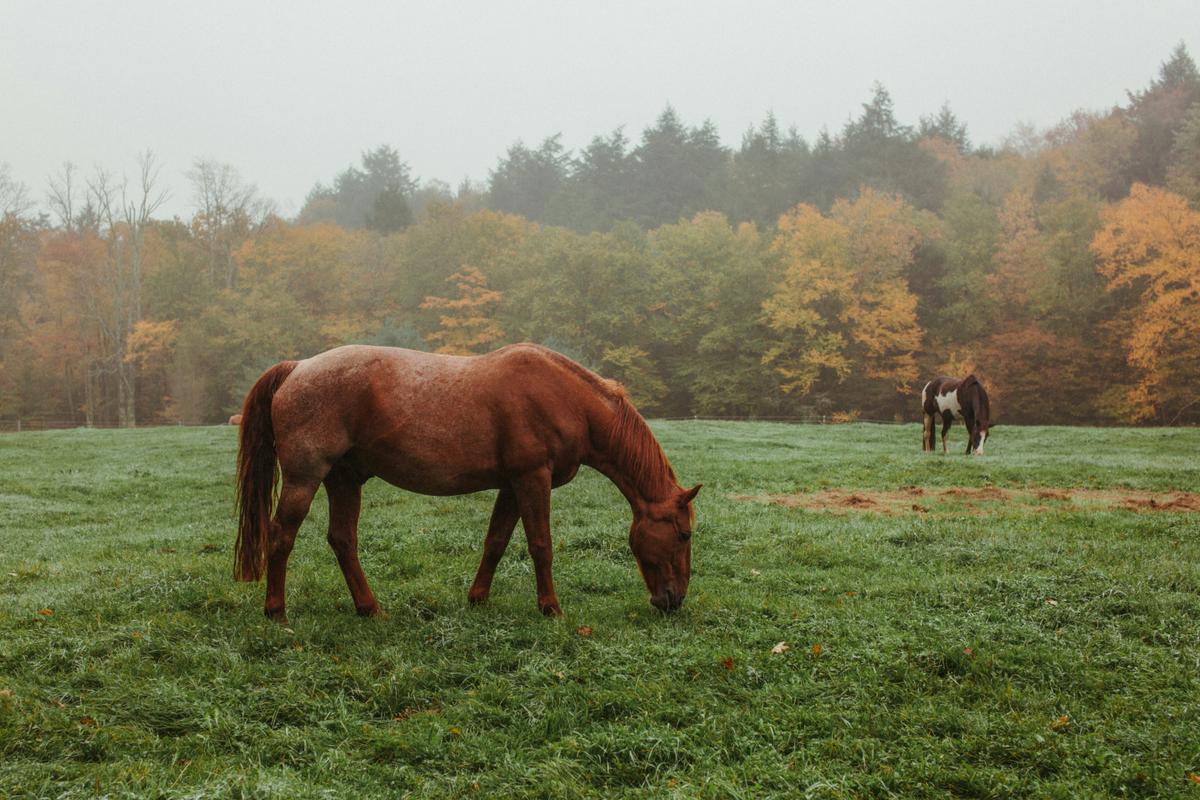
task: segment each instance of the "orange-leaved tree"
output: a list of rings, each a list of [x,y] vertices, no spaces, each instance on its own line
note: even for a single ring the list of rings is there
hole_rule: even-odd
[[[437,346],[437,352],[456,354],[484,353],[503,338],[503,331],[493,315],[502,298],[501,292],[488,288],[487,277],[476,267],[464,265],[462,269],[449,277],[448,281],[455,282],[460,295],[456,298],[430,296],[425,298],[420,307],[443,312],[439,317],[440,328],[426,335],[426,340]]]
[[[1126,393],[1125,415],[1131,422],[1157,417],[1160,421],[1173,422],[1187,414],[1200,418],[1200,315],[1200,213],[1190,208],[1184,197],[1161,189],[1135,183],[1127,198],[1102,213],[1103,228],[1096,234],[1091,245],[1111,293],[1123,293],[1131,301],[1123,321],[1128,330],[1124,351],[1137,381]]]
[[[801,205],[781,218],[773,247],[783,269],[783,278],[762,306],[774,336],[763,360],[783,378],[783,391],[807,395],[818,389],[828,390],[854,376],[853,385],[867,394],[858,401],[877,401],[907,387],[917,376],[915,356],[923,335],[916,316],[917,298],[908,288],[905,272],[921,239],[914,209],[900,198],[863,187],[856,201],[838,200],[827,218],[812,206]]]

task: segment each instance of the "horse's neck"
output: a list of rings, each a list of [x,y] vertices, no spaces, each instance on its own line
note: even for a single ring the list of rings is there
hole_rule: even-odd
[[[617,409],[609,413],[601,423],[604,429],[600,438],[602,444],[595,448],[590,464],[613,482],[626,498],[635,512],[641,507],[666,499],[675,487],[674,475],[660,447],[640,417],[634,419],[624,418],[625,414],[637,414],[631,409],[622,409],[618,403]]]

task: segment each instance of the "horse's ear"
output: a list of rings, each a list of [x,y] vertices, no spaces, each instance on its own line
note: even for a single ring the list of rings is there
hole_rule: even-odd
[[[696,497],[703,484],[698,484],[692,488],[685,491],[679,496],[678,503],[679,507],[685,507]]]

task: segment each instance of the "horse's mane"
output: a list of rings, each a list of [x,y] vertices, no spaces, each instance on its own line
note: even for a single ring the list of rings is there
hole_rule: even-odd
[[[666,498],[677,486],[676,476],[663,450],[644,419],[629,400],[626,390],[618,381],[604,378],[567,357],[547,348],[540,348],[556,362],[589,384],[608,400],[614,411],[612,422],[601,434],[599,443],[614,460],[618,468],[648,496]]]
[[[623,388],[614,381],[608,381],[619,393],[615,398],[615,417],[607,433],[607,450],[616,460],[619,467],[650,497],[667,497],[677,486],[676,476],[664,452],[643,418],[628,399]]]

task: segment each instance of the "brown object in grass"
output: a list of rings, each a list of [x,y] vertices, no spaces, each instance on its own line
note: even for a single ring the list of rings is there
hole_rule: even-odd
[[[1008,489],[997,487],[951,487],[914,491],[914,487],[905,487],[899,490],[854,490],[828,489],[806,493],[758,496],[738,495],[734,499],[769,503],[795,509],[841,513],[852,511],[892,515],[908,514],[1067,513],[1122,510],[1143,513],[1200,513],[1200,493],[1179,491],[1162,493],[1135,490],[1038,487],[1023,489]],[[1046,500],[1071,502],[1068,506],[1044,504]],[[923,496],[921,504],[911,502],[914,496]]]
[[[667,612],[681,606],[689,585],[693,499],[701,487],[682,488],[657,440],[622,388],[548,348],[521,343],[481,356],[434,354],[398,348],[357,345],[340,347],[302,361],[284,361],[265,371],[248,394],[243,405],[237,475],[239,518],[233,574],[242,581],[267,576],[265,611],[270,618],[285,622],[286,565],[298,530],[320,485],[325,484],[330,508],[329,539],[359,614],[374,617],[381,611],[359,564],[357,534],[362,484],[375,475],[400,488],[427,495],[445,496],[499,489],[480,563],[467,600],[483,603],[518,519],[522,520],[534,569],[539,610],[548,615],[562,615],[551,574],[550,490],[571,481],[582,464],[606,475],[629,501],[634,517],[628,539],[654,606]],[[281,484],[275,504],[276,462]]]

